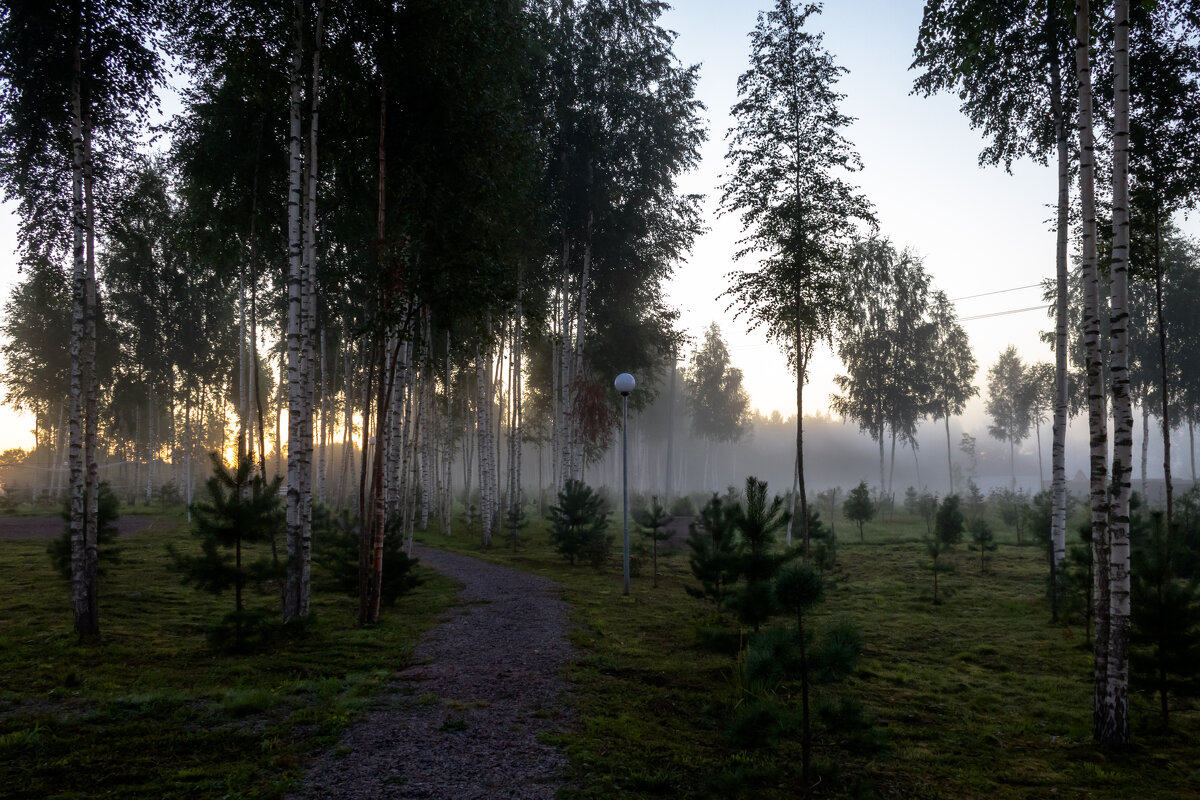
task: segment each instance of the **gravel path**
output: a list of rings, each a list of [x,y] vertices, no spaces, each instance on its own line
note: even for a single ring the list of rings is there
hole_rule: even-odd
[[[559,676],[564,666],[576,656],[568,640],[568,606],[559,598],[560,586],[549,579],[490,564],[466,556],[417,547],[421,563],[465,584],[459,598],[464,605],[451,610],[452,617],[420,639],[411,666],[398,674],[395,693],[386,697],[345,733],[335,751],[321,757],[310,772],[299,798],[429,798],[435,800],[471,800],[475,798],[514,798],[522,800],[553,798],[566,762],[560,750],[538,742],[539,733],[563,729],[570,722],[562,700],[568,684]]]
[[[0,517],[0,540],[39,539],[56,539],[62,532],[66,523],[58,515],[43,516]],[[128,515],[119,518],[115,523],[121,536],[130,535],[152,527],[157,519],[152,515]]]

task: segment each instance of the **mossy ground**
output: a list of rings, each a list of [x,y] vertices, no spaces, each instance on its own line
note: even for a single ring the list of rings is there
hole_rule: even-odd
[[[1108,752],[1091,744],[1090,656],[1082,628],[1050,624],[1043,553],[1037,546],[1017,546],[1014,533],[995,523],[1000,546],[986,575],[964,544],[954,556],[956,572],[939,577],[945,603],[932,604],[932,578],[921,542],[925,521],[901,516],[868,524],[861,544],[856,526],[837,519],[839,565],[826,600],[811,617],[816,626],[847,618],[859,628],[866,646],[857,675],[844,687],[859,696],[889,744],[883,751],[868,754],[819,742],[815,758],[825,775],[816,795],[903,798],[1200,798],[1200,713],[1194,704],[1177,704],[1172,733],[1158,731],[1155,706],[1143,697],[1134,697],[1134,744],[1127,752]],[[654,797],[781,798],[799,796],[800,752],[793,741],[762,750],[737,749],[722,734],[721,718],[734,692],[734,657],[701,647],[696,631],[712,623],[712,608],[683,592],[691,580],[684,551],[659,559],[659,587],[652,589],[647,555],[625,598],[616,557],[604,571],[567,566],[551,549],[541,523],[530,526],[521,549],[513,552],[498,536],[492,548],[483,552],[477,536],[424,534],[426,542],[562,580],[573,609],[581,658],[569,675],[576,685],[580,728],[562,739],[571,760],[570,798]]]
[[[310,755],[333,746],[339,733],[372,696],[386,691],[392,674],[404,666],[416,639],[454,599],[454,584],[424,569],[425,584],[384,612],[380,625],[360,629],[354,599],[317,592],[313,599],[314,622],[303,631],[237,655],[212,648],[206,633],[233,605],[232,595],[214,596],[185,586],[169,568],[168,543],[183,551],[198,547],[180,516],[166,517],[152,529],[123,539],[120,563],[109,565],[101,584],[101,640],[81,643],[73,633],[67,584],[51,570],[45,541],[0,540],[0,797],[56,798],[105,797],[282,797],[297,782]],[[276,610],[277,596],[251,596],[248,605]]]

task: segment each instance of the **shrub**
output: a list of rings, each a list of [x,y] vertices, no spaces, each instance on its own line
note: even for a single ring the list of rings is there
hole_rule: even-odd
[[[847,519],[857,523],[860,533],[860,541],[865,540],[863,529],[864,523],[874,518],[877,509],[870,496],[870,492],[865,481],[860,481],[859,485],[851,490],[843,506],[843,513]]]
[[[641,511],[635,518],[637,524],[643,528],[643,535],[651,541],[652,557],[652,585],[657,588],[657,549],[658,543],[670,539],[671,533],[666,527],[672,519],[659,504],[657,496],[653,496],[649,506]]]
[[[551,522],[550,539],[557,552],[573,566],[578,561],[588,563],[597,568],[603,565],[608,556],[613,538],[606,534],[607,514],[603,509],[603,498],[579,480],[568,480],[558,495],[558,504],[551,508]]]
[[[326,506],[314,506],[312,528],[315,560],[323,569],[325,576],[319,587],[354,597],[358,596],[360,589],[359,563],[360,529],[358,519],[345,510],[336,518]],[[413,570],[419,560],[408,556],[405,550],[402,519],[397,515],[386,521],[384,530],[381,604],[391,606],[402,596],[422,583]]]
[[[97,507],[97,574],[102,576],[104,572],[103,565],[110,563],[119,563],[120,547],[115,543],[119,533],[115,523],[119,516],[119,500],[106,481],[99,484]],[[47,551],[52,564],[62,577],[69,580],[71,576],[70,510],[68,501],[60,516],[67,524],[60,536],[48,543]],[[88,497],[85,490],[84,497],[85,513],[88,503]]]

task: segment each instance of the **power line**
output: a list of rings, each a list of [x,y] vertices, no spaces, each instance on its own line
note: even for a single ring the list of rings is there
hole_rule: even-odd
[[[1016,287],[960,297],[951,299],[950,302],[956,302],[960,300],[964,300],[1023,290],[1042,286],[1042,283]]]
[[[1037,310],[1045,310],[1047,305],[1039,305],[1030,307],[990,313],[966,317],[958,317],[959,322],[976,320],[1021,313]]]

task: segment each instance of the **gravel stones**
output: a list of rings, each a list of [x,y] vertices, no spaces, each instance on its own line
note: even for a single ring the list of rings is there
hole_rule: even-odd
[[[438,550],[416,548],[420,562],[464,584],[459,597],[464,605],[451,609],[449,619],[419,640],[411,666],[398,674],[394,694],[384,698],[346,731],[335,750],[318,758],[296,798],[427,798],[433,800],[472,800],[476,798],[553,799],[567,760],[557,748],[538,741],[542,734],[561,730],[571,721],[563,705],[568,684],[560,677],[564,666],[576,656],[568,640],[568,606],[560,598],[560,586],[549,579]]]

